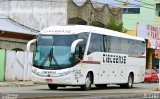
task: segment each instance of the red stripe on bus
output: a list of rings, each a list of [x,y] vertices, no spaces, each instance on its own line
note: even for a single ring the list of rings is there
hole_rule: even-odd
[[[100,61],[94,61],[86,60],[88,61],[83,60],[82,63],[86,63],[95,64],[100,64]]]
[[[141,58],[146,58],[146,56],[142,56],[132,55],[128,55],[128,57],[132,57]]]

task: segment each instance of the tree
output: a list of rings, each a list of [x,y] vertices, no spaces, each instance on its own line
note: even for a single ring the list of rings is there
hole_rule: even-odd
[[[117,22],[115,18],[111,18],[110,22],[108,24],[104,25],[101,24],[95,21],[91,21],[93,22],[89,25],[100,27],[105,28],[112,30],[114,30],[120,32],[126,33],[127,31],[128,30],[123,27],[123,23],[122,22],[120,23]]]
[[[128,30],[123,27],[123,22],[119,23],[117,22],[115,18],[111,18],[110,22],[106,25],[105,24],[105,28],[113,30],[120,32],[126,33],[127,31]]]

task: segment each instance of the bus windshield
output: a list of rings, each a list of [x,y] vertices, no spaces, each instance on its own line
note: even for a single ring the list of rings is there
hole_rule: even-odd
[[[78,58],[75,57],[76,51],[73,55],[71,52],[71,45],[73,42],[74,41],[78,39],[78,34],[73,34],[75,35],[39,35],[38,39],[37,40],[35,48],[33,54],[34,52],[33,59],[33,66],[38,68],[45,69],[62,69],[66,68],[71,67],[77,63],[78,63]],[[78,51],[78,54],[80,54],[78,49],[82,47],[76,46],[76,50]]]

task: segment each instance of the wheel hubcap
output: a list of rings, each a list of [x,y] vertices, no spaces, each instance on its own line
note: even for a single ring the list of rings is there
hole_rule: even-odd
[[[88,76],[86,79],[86,87],[89,88],[91,83],[90,78]]]
[[[132,79],[133,78],[129,77],[129,86],[132,87]]]

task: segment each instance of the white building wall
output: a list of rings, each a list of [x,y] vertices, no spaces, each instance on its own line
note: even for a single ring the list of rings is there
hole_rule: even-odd
[[[3,0],[5,1],[0,1],[0,16],[3,16],[8,17],[14,20],[19,23],[29,27],[37,30],[41,30],[51,25],[66,25],[67,23],[67,0],[40,0],[42,1],[32,0],[33,1],[29,0],[30,1],[24,0],[18,1],[12,0],[14,1],[8,0]]]

